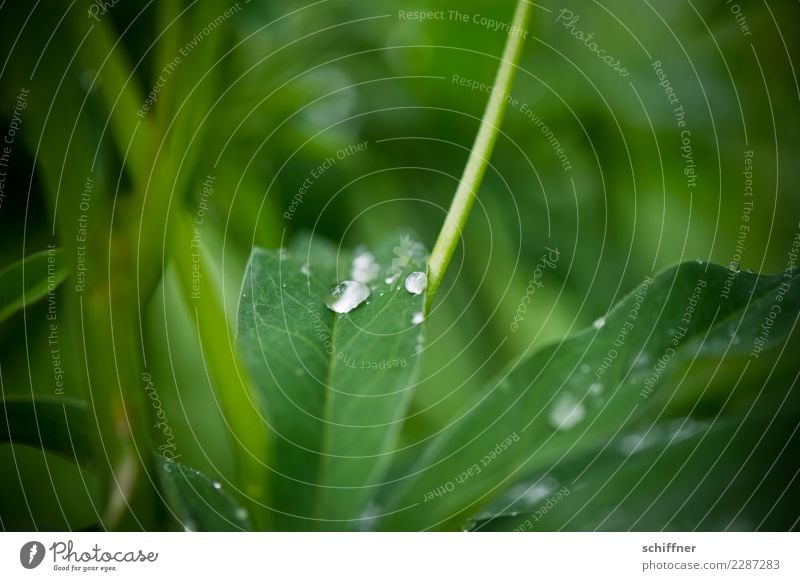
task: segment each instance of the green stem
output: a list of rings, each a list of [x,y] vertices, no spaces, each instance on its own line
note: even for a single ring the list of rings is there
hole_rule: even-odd
[[[512,24],[490,96],[472,149],[449,210],[429,260],[426,310],[430,310],[431,304],[444,276],[472,207],[492,152],[501,123],[506,103],[506,98],[510,91],[526,34],[526,25],[529,13],[530,5],[526,0],[518,0]]]

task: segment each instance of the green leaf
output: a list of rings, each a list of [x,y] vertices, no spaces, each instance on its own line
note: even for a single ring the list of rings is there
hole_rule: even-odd
[[[299,240],[287,253],[255,249],[248,265],[241,294],[238,317],[239,342],[250,373],[260,391],[275,441],[274,459],[273,502],[279,513],[278,528],[325,529],[363,528],[371,522],[366,513],[389,464],[414,386],[423,328],[411,320],[423,310],[424,294],[412,295],[402,285],[407,273],[425,269],[422,247],[398,236],[372,252],[376,262],[369,300],[346,314],[336,314],[325,306],[324,298],[336,282],[352,278],[351,254],[318,241]],[[385,281],[393,273],[396,278],[390,285]]]
[[[7,267],[0,272],[0,323],[14,313],[44,297],[50,291],[56,288],[66,277],[68,273],[63,260],[63,251],[54,248],[33,254]]]
[[[228,493],[223,490],[221,485],[211,480],[199,472],[175,461],[156,455],[156,464],[166,503],[175,518],[186,530],[206,532],[250,530],[250,524],[247,511],[236,502]]]
[[[794,340],[800,306],[797,271],[767,277],[743,272],[736,274],[720,266],[691,261],[671,269],[643,283],[594,326],[565,341],[547,347],[515,363],[457,418],[434,438],[415,463],[380,500],[386,511],[394,513],[380,525],[388,529],[455,528],[516,482],[581,454],[600,449],[613,439],[670,418],[688,416],[697,419],[748,408],[761,390],[785,390],[799,364],[782,351],[790,337]],[[781,316],[769,318],[777,308]]]
[[[793,530],[797,525],[795,511],[790,508],[800,489],[795,477],[800,467],[800,458],[791,452],[799,444],[797,396],[791,406],[779,401],[746,414],[709,423],[680,418],[650,426],[640,432],[616,439],[598,453],[579,456],[512,488],[469,526],[470,530],[491,531],[573,530],[578,531],[601,530],[698,530],[713,531],[736,530]]]
[[[92,460],[92,445],[88,432],[90,417],[87,407],[84,402],[61,396],[44,398],[40,397],[35,399],[5,398],[0,403],[0,442],[29,445],[58,454],[83,465],[90,465]]]

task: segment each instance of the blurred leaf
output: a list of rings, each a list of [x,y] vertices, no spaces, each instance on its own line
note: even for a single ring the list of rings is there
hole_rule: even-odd
[[[62,258],[63,252],[59,249],[42,251],[31,255],[7,267],[0,272],[0,322],[24,307],[44,297],[48,292],[49,288],[55,288],[65,279],[68,273]]]
[[[800,460],[790,452],[800,436],[797,427],[800,420],[795,401],[793,406],[780,405],[764,406],[745,415],[706,424],[683,418],[653,425],[639,433],[617,439],[598,454],[579,456],[530,481],[517,485],[468,527],[472,530],[578,530],[677,530],[792,530],[796,525],[794,512],[787,509],[799,490],[794,477],[800,467]]]
[[[336,282],[353,278],[348,254],[320,242],[298,242],[288,253],[254,249],[245,277],[238,314],[239,340],[252,375],[260,389],[275,437],[274,502],[277,509],[289,514],[278,524],[282,528],[311,528],[310,519],[319,519],[319,528],[347,528],[349,520],[357,519],[375,493],[391,457],[415,381],[422,330],[411,319],[422,310],[424,294],[412,295],[402,286],[407,273],[425,268],[421,248],[407,252],[410,242],[397,237],[374,252],[370,299],[346,314],[337,315],[325,307],[324,298]],[[393,259],[398,270],[393,284],[384,282],[393,267]],[[369,258],[365,250],[355,253],[367,265]],[[351,525],[357,527],[370,520],[366,516]]]
[[[217,277],[213,275],[206,245],[192,238],[198,230],[196,225],[186,219],[174,216],[175,237],[173,262],[185,305],[190,312],[203,361],[204,372],[214,392],[216,400],[224,415],[234,458],[238,465],[237,486],[251,502],[249,508],[255,525],[266,527],[266,513],[262,508],[267,497],[266,486],[270,474],[265,466],[267,462],[269,434],[261,413],[254,401],[256,397],[253,385],[241,368],[240,359],[234,345],[233,333],[220,295],[218,283],[214,284]]]
[[[22,399],[18,397],[3,399],[0,417],[0,442],[29,445],[56,453],[83,465],[89,465],[92,461],[92,447],[88,431],[90,418],[85,403],[62,396],[54,396],[32,400]]]
[[[612,439],[635,430],[644,423],[684,414],[698,420],[699,416],[750,406],[752,399],[770,383],[781,383],[780,373],[775,373],[776,350],[785,344],[795,328],[800,304],[797,271],[767,277],[741,272],[732,277],[728,268],[692,261],[666,271],[644,283],[591,328],[516,363],[432,441],[404,481],[383,499],[387,511],[397,511],[382,525],[389,529],[456,527],[498,493],[529,474],[541,472],[574,454],[600,448]],[[753,355],[766,320],[771,327],[760,354]],[[769,320],[773,305],[779,305],[781,316]],[[722,293],[727,280],[732,282],[729,292]]]
[[[205,532],[251,530],[247,511],[236,503],[222,488],[220,484],[211,480],[199,472],[158,455],[156,461],[160,481],[167,504],[175,517],[186,530]]]

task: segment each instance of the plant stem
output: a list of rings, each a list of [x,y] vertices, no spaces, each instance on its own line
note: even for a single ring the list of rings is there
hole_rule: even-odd
[[[526,0],[518,0],[512,24],[493,86],[477,135],[451,205],[429,260],[426,310],[430,310],[434,297],[441,283],[474,202],[494,146],[501,123],[506,103],[506,98],[512,86],[517,63],[523,47],[530,5]]]

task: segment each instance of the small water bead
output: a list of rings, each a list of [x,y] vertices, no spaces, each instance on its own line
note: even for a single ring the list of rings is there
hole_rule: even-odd
[[[596,329],[600,329],[604,327],[606,322],[604,317],[600,317],[593,322],[592,326]]]
[[[384,509],[373,501],[370,501],[360,514],[356,525],[358,530],[367,532],[374,531],[378,522],[384,511]]]
[[[411,319],[412,324],[416,325],[422,323],[424,320],[424,314],[421,312],[416,312],[412,317],[412,321]]]
[[[568,430],[578,424],[585,416],[586,412],[581,400],[571,393],[567,392],[558,397],[558,398],[549,411],[548,419],[552,427],[557,430]]]
[[[386,278],[385,281],[386,284],[391,286],[392,285],[398,280],[401,274],[402,273],[398,272]]]
[[[302,265],[301,266],[300,270],[301,274],[308,276],[310,273],[309,263],[307,262]]]
[[[521,500],[529,505],[533,505],[546,498],[553,492],[554,492],[556,487],[551,484],[549,480],[535,484],[531,487],[526,487],[525,491],[521,496]]]
[[[348,280],[335,285],[324,299],[326,306],[331,310],[337,313],[342,314],[350,312],[364,302],[370,295],[369,288],[360,283],[352,280]]]
[[[427,276],[425,272],[416,271],[408,275],[405,280],[405,287],[408,292],[417,295],[425,291],[427,284]]]
[[[221,483],[217,481],[214,481],[212,484],[213,488],[217,490],[220,490],[222,486],[221,487]]]
[[[634,433],[624,437],[618,442],[618,449],[627,456],[655,446],[671,446],[689,438],[708,428],[708,423],[700,422],[686,418],[677,418],[665,424],[652,425],[647,431]]]
[[[359,283],[366,284],[370,282],[376,278],[380,271],[380,266],[376,261],[375,256],[371,253],[367,251],[363,251],[356,255],[353,261],[351,269],[351,275],[352,279]]]

